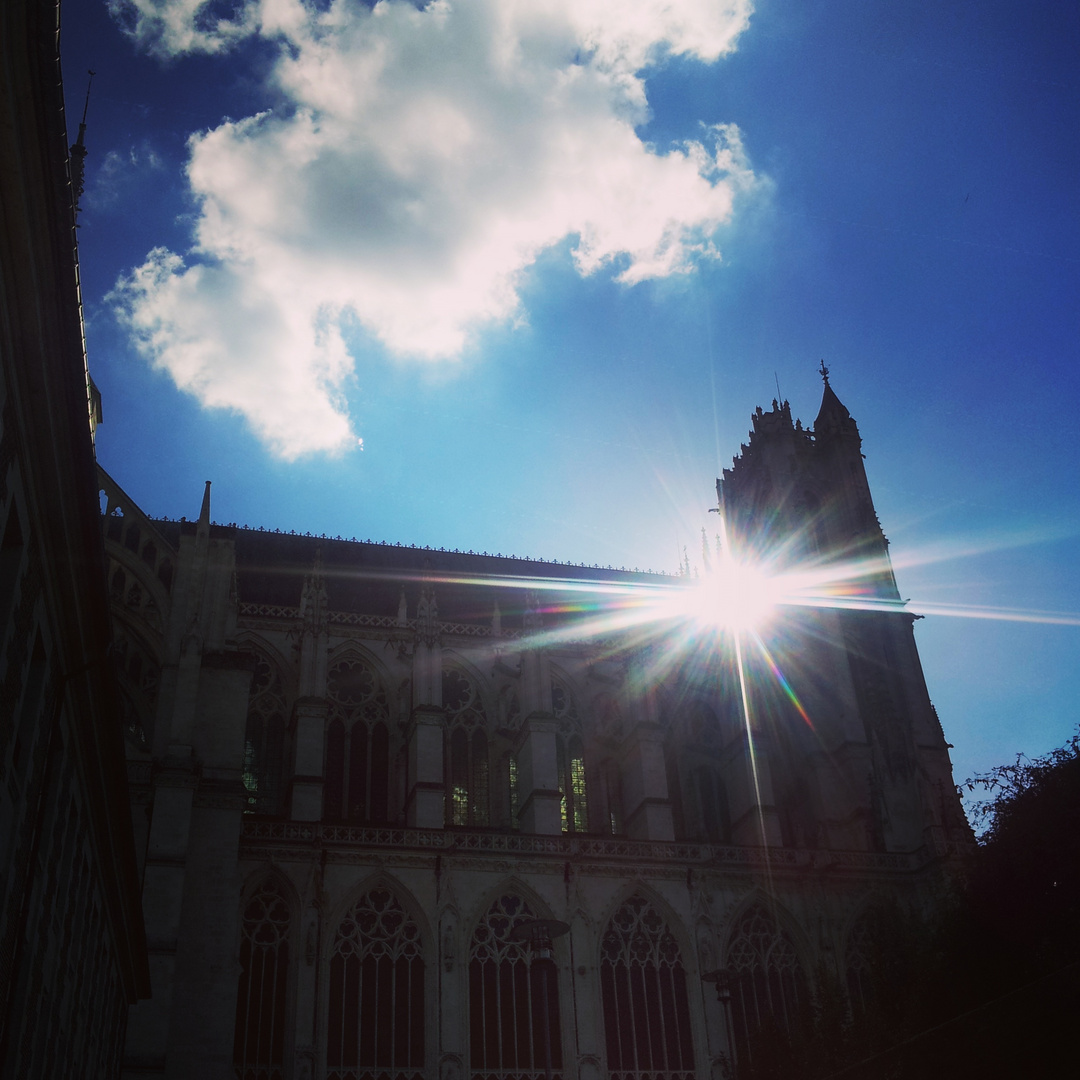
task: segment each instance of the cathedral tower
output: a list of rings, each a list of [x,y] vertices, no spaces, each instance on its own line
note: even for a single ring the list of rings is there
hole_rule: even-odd
[[[774,724],[762,736],[773,752],[777,808],[787,840],[868,847],[881,851],[911,851],[926,842],[967,837],[968,829],[953,788],[947,746],[928,694],[913,635],[914,615],[907,611],[898,592],[885,537],[875,511],[867,479],[859,427],[830,385],[828,369],[822,364],[824,387],[821,405],[812,430],[793,420],[788,402],[773,401],[771,411],[755,410],[749,440],[717,486],[732,545],[739,557],[761,559],[777,571],[809,573],[835,598],[821,607],[788,608],[770,643],[807,720],[793,724],[791,703],[774,692]]]

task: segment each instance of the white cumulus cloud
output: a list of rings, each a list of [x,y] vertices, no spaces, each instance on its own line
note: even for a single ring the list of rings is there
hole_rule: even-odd
[[[755,183],[736,128],[726,124],[704,131],[700,140],[661,150],[644,143],[635,128],[647,118],[646,76],[665,55],[688,55],[710,63],[731,49],[749,20],[750,0],[436,0],[424,7],[401,0],[383,0],[371,8],[355,0],[336,0],[319,12],[295,0],[252,0],[223,17],[197,0],[123,0],[131,33],[144,47],[161,55],[226,50],[238,37],[255,32],[281,45],[271,78],[289,105],[191,136],[188,181],[199,208],[193,248],[183,257],[158,248],[114,289],[113,299],[144,354],[207,405],[237,409],[276,452],[286,457],[356,445],[342,392],[354,368],[341,327],[353,321],[393,353],[435,359],[457,356],[485,323],[520,316],[519,277],[543,250],[569,237],[582,275],[610,267],[627,284],[687,271],[700,259],[718,257],[714,233],[731,215],[735,196]]]

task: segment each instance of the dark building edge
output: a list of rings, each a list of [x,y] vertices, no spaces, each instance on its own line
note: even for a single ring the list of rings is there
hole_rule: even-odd
[[[0,7],[0,353],[7,390],[0,460],[4,474],[14,462],[20,471],[27,543],[36,547],[43,576],[44,616],[54,648],[50,669],[53,706],[41,714],[36,738],[47,745],[37,804],[28,808],[31,859],[19,900],[24,913],[48,885],[37,855],[49,789],[64,771],[55,765],[63,725],[83,801],[90,866],[101,895],[120,987],[129,1002],[149,993],[149,980],[115,683],[108,664],[109,610],[101,569],[103,558],[91,424],[91,392],[86,370],[73,205],[59,55],[60,4],[54,0],[9,0]],[[2,986],[0,1064],[5,1076],[15,1067],[13,1035],[35,1002],[17,999],[21,972],[42,941],[27,941],[25,920],[15,941],[11,985]],[[89,1065],[68,1062],[71,1076]]]

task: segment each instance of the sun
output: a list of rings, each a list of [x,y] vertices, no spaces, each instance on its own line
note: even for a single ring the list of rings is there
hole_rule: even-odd
[[[759,565],[733,559],[724,559],[682,594],[679,601],[685,613],[705,625],[738,631],[745,631],[760,628],[774,612],[780,597],[779,581]]]

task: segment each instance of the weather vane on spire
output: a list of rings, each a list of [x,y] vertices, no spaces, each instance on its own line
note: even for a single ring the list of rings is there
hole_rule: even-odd
[[[825,384],[829,385],[829,369],[825,364],[823,358],[820,362],[819,370]]]

